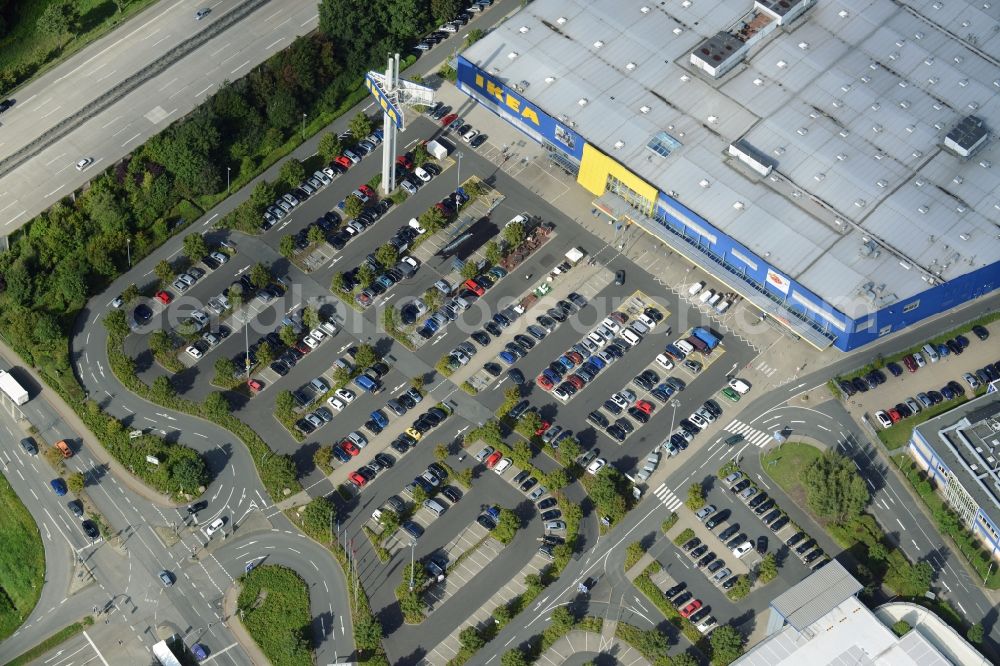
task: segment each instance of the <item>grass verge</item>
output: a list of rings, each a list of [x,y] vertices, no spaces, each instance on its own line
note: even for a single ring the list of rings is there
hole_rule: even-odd
[[[0,543],[4,544],[0,552],[0,640],[6,639],[20,626],[37,604],[45,578],[45,564],[44,549],[39,530],[33,518],[6,479],[0,475],[0,511],[5,518],[0,523]]]
[[[93,625],[93,618],[90,616],[86,616],[80,621],[76,622],[61,629],[38,644],[7,663],[7,666],[24,666],[36,660],[44,654],[61,644],[70,638],[81,632],[87,627]]]
[[[888,450],[893,451],[907,445],[911,439],[914,428],[924,422],[962,404],[969,399],[963,395],[951,400],[947,400],[937,405],[932,406],[907,419],[894,424],[891,428],[885,429],[876,427],[876,433],[879,439]]]
[[[307,583],[292,569],[276,565],[264,565],[255,568],[240,578],[242,587],[237,603],[243,625],[272,664],[276,666],[313,666],[311,616],[309,608],[309,591]]]

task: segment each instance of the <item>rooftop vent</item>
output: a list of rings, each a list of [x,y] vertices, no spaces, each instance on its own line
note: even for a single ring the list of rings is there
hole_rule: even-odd
[[[880,188],[885,188],[888,186],[888,182],[884,179],[879,179],[876,183],[876,185]]]
[[[838,12],[838,16],[843,19],[847,19],[850,15],[848,11],[844,10],[841,10]]]
[[[631,71],[635,69],[636,67],[636,63],[632,62],[628,62],[625,67],[627,71]]]
[[[901,100],[899,103],[899,107],[903,109],[908,109],[911,105],[910,101],[906,100]]]
[[[677,36],[683,33],[683,29],[679,27],[675,27],[672,31],[675,36]]]
[[[710,123],[717,124],[718,122],[718,117],[714,115],[709,115],[706,120]]]
[[[929,208],[930,208],[929,204],[925,204],[920,206],[919,206],[917,210],[922,214],[926,214],[929,212]]]
[[[686,8],[690,8],[692,4],[689,0],[683,0],[682,4],[681,2],[682,7]]]
[[[761,78],[757,77],[752,82],[754,85],[759,87],[763,85],[764,82]]]
[[[517,52],[513,51],[509,53],[507,57],[512,60],[517,58],[519,55]]]
[[[916,31],[918,32],[914,33],[914,37],[915,39],[920,40],[924,37],[924,33],[920,31]]]
[[[744,210],[745,206],[744,202],[740,201],[735,201],[733,204],[733,208],[737,210]]]
[[[599,49],[603,47],[604,46],[604,42],[600,40],[598,40],[593,43],[593,45],[595,49]]]
[[[624,147],[624,142],[620,140],[619,140],[615,142],[614,146],[616,149],[620,149]]]
[[[582,107],[587,105],[589,100],[586,98],[580,98],[578,101],[578,105]]]
[[[641,7],[640,8],[640,12],[644,14],[648,14],[651,11],[649,6],[643,6]]]
[[[699,186],[703,188],[704,189],[708,189],[711,185],[711,184],[707,179],[703,179],[699,181]]]
[[[838,161],[844,161],[847,159],[847,155],[844,153],[839,153],[835,156]]]
[[[776,66],[780,69],[788,68],[787,67],[787,62],[783,60],[779,60],[776,64]]]
[[[826,178],[826,174],[821,172],[816,174],[813,177],[815,181],[820,182]]]
[[[522,34],[529,32],[529,28],[527,26],[523,26],[523,25],[519,28],[519,32]]]
[[[546,82],[545,83],[549,84],[553,82],[555,79],[555,77],[551,76],[546,76],[544,80]]]
[[[927,79],[927,83],[930,85],[934,85],[938,83],[939,81],[939,77],[931,77]]]
[[[966,233],[963,233],[958,236],[964,241],[968,241],[971,237],[970,234]]]
[[[559,16],[556,21],[559,25],[564,25],[567,21],[566,17]]]
[[[643,114],[648,114],[650,110],[649,106],[644,105],[640,107],[639,111]]]
[[[799,135],[804,136],[809,133],[808,132],[808,128],[802,127],[795,131],[799,134]]]
[[[798,47],[802,50],[808,50],[809,46],[808,42],[802,42],[798,43]]]
[[[924,63],[925,65],[929,66],[933,65],[934,61],[935,61],[933,56],[927,56],[929,57],[925,58]]]

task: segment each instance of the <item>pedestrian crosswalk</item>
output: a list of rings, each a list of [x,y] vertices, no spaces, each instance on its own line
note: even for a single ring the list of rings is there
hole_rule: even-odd
[[[683,503],[666,485],[661,483],[660,486],[655,489],[654,493],[669,511],[675,511]]]
[[[746,441],[758,447],[763,447],[772,439],[769,433],[758,430],[749,425],[738,420],[734,420],[723,429],[726,431],[742,435]]]

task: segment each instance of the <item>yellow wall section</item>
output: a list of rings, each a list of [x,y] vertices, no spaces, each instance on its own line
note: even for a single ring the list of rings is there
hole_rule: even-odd
[[[648,215],[652,213],[652,207],[657,200],[658,192],[656,188],[650,185],[616,161],[585,142],[577,180],[580,185],[593,194],[599,196],[605,192],[608,175],[612,175],[631,189],[651,202],[650,210],[644,212]]]

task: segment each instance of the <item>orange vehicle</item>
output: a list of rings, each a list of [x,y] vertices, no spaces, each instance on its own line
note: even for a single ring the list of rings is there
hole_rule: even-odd
[[[68,443],[64,440],[60,440],[55,444],[55,448],[59,450],[64,458],[69,458],[73,456],[73,452]]]

